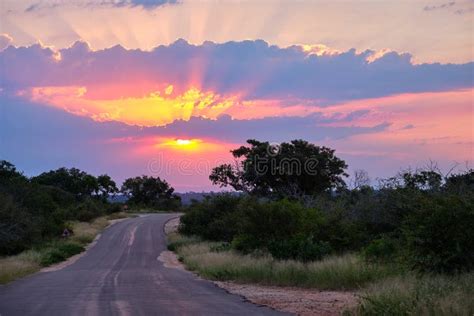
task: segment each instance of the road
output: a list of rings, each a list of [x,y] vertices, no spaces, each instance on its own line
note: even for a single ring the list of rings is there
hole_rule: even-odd
[[[189,272],[165,267],[157,258],[162,251],[166,250],[166,243],[163,228],[167,220],[176,216],[172,214],[155,214],[147,216],[129,219],[115,224],[105,230],[96,244],[74,263],[55,272],[40,272],[0,287],[0,316],[21,315],[180,315],[282,315],[268,308],[252,304],[215,286],[212,282],[200,279]]]

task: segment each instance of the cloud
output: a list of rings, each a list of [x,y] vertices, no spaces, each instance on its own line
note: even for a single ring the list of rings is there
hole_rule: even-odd
[[[315,142],[340,139],[353,135],[380,132],[387,128],[389,124],[379,124],[368,127],[332,127],[323,125],[329,118],[315,115],[304,118],[299,117],[265,118],[254,120],[234,120],[224,115],[215,120],[200,118],[193,118],[188,121],[179,120],[164,127],[145,127],[131,126],[118,122],[96,122],[89,118],[77,116],[58,109],[43,106],[16,96],[0,95],[0,159],[10,160],[30,175],[61,166],[75,166],[96,174],[106,172],[110,174],[118,181],[137,174],[150,174],[149,164],[159,158],[161,164],[166,165],[167,173],[159,174],[179,188],[184,188],[191,182],[204,189],[211,189],[207,178],[210,168],[225,159],[230,159],[229,150],[237,147],[244,143],[247,138],[254,138],[281,141],[296,138],[304,138]],[[191,153],[175,152],[159,145],[178,138],[201,140],[199,147],[206,148],[204,152]],[[182,173],[182,163],[205,163],[206,171],[191,168],[191,175]],[[345,120],[337,118],[331,121]]]
[[[461,15],[470,14],[474,12],[473,1],[466,1],[458,2],[452,1],[450,2],[444,3],[437,5],[428,5],[423,8],[423,10],[427,12],[434,11],[438,11],[450,9],[452,8],[455,11],[450,11],[457,15]]]
[[[4,50],[7,47],[12,44],[13,40],[8,34],[0,34],[0,51]]]
[[[73,6],[83,8],[89,8],[112,7],[141,7],[145,9],[154,9],[161,6],[169,4],[175,4],[179,3],[179,0],[98,0],[94,1],[86,0],[73,1],[69,2],[57,1],[45,1],[41,1],[35,2],[29,5],[25,8],[24,12],[28,13],[33,12],[40,10],[47,9],[52,9],[57,8],[63,6]]]
[[[178,0],[122,0],[118,2],[119,6],[122,3],[126,4],[133,6],[141,6],[148,9],[150,8],[154,8],[167,4],[174,4],[178,3]]]
[[[118,45],[107,49],[94,51],[83,42],[77,42],[68,48],[56,51],[38,44],[27,47],[9,47],[0,53],[0,60],[5,67],[0,68],[0,76],[5,79],[2,83],[6,89],[18,89],[45,86],[85,86],[91,95],[101,86],[139,83],[130,94],[141,95],[154,91],[140,88],[163,87],[172,84],[177,92],[183,92],[193,87],[223,95],[238,95],[241,100],[272,99],[291,99],[310,100],[321,105],[348,100],[380,97],[394,94],[459,89],[473,86],[474,63],[458,64],[412,64],[410,55],[390,52],[377,59],[367,61],[375,52],[370,50],[359,52],[353,49],[344,52],[319,55],[308,54],[299,46],[284,48],[267,44],[263,40],[220,43],[205,42],[201,45],[191,45],[182,39],[170,45],[157,47],[150,51],[128,50]]]
[[[423,10],[426,11],[432,11],[436,10],[447,9],[452,7],[456,5],[456,3],[455,1],[451,1],[451,2],[444,3],[439,5],[429,5],[425,6]]]
[[[471,8],[460,9],[456,10],[455,13],[455,14],[459,15],[470,14],[474,13],[474,7],[469,7]]]

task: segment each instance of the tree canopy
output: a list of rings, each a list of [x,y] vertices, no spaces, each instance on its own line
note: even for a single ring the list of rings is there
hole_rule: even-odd
[[[122,186],[121,191],[129,197],[129,202],[133,204],[141,205],[149,207],[163,208],[167,209],[178,205],[180,201],[179,197],[173,194],[174,190],[166,181],[159,178],[160,177],[155,177],[143,175],[144,176],[126,179]]]
[[[319,193],[333,189],[346,186],[343,177],[348,175],[344,172],[347,167],[346,162],[334,155],[335,151],[327,147],[315,145],[303,140],[294,140],[288,143],[283,143],[276,145],[251,139],[246,142],[251,146],[242,146],[230,152],[236,160],[234,165],[224,164],[214,168],[209,178],[215,184],[225,187],[229,186],[237,190],[259,195],[273,195],[294,197]]]

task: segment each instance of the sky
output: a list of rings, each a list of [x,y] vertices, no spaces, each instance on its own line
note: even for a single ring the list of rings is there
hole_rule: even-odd
[[[207,178],[214,165],[233,161],[229,151],[242,145],[250,138],[273,142],[301,139],[333,148],[348,164],[350,173],[357,169],[366,169],[373,180],[393,175],[402,169],[422,167],[434,160],[445,172],[455,165],[464,168],[473,164],[474,104],[474,1],[359,1],[259,0],[255,1],[103,0],[63,1],[43,0],[2,0],[0,4],[0,159],[7,159],[30,176],[61,167],[77,167],[96,175],[108,173],[120,184],[125,178],[144,174],[163,177],[180,192],[218,190]]]

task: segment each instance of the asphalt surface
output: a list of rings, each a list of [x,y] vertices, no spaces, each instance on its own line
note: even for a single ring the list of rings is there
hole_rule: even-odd
[[[52,272],[40,272],[0,287],[0,316],[19,315],[178,315],[282,315],[274,310],[247,302],[239,296],[229,294],[212,283],[198,278],[189,272],[165,267],[157,258],[162,251],[166,250],[166,243],[163,228],[167,220],[176,216],[172,214],[154,214],[149,216],[130,219],[117,223],[105,230],[96,244],[74,263],[60,270]]]

